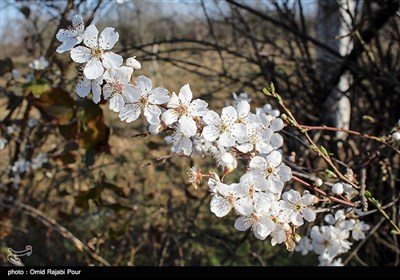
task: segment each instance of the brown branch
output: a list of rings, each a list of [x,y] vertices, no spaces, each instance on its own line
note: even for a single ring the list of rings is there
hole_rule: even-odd
[[[106,260],[91,250],[89,246],[80,240],[68,230],[57,222],[57,221],[38,209],[17,201],[14,201],[12,205],[8,205],[2,201],[0,203],[3,207],[7,207],[14,206],[25,212],[29,215],[37,219],[45,225],[50,227],[58,232],[62,236],[72,242],[75,247],[80,251],[84,251],[90,255],[94,259],[106,266],[110,266],[110,263]]]

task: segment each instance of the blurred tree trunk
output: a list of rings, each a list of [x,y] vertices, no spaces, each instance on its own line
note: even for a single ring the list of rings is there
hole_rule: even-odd
[[[353,27],[353,23],[356,4],[356,0],[339,0],[335,1],[318,1],[318,10],[316,24],[317,39],[336,50],[344,57],[350,53],[353,46],[351,34]],[[351,84],[352,75],[347,71],[342,74],[338,83],[330,93],[324,105],[328,113],[326,117],[334,126],[346,129],[350,129],[351,107],[350,100],[346,95]],[[320,76],[320,81],[324,83],[328,82],[335,71],[342,61],[324,49],[317,47],[318,72]],[[342,132],[336,132],[336,138],[342,140],[346,139],[347,134]]]

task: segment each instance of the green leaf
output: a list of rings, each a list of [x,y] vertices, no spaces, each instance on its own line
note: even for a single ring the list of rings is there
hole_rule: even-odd
[[[393,235],[400,235],[400,232],[399,232],[395,230],[391,230],[390,234],[391,233]]]
[[[329,177],[336,178],[337,178],[337,175],[332,171],[328,169],[325,169],[325,171]]]
[[[43,81],[36,81],[38,82],[28,84],[26,87],[26,89],[32,93],[36,98],[39,98],[43,93],[47,92],[52,89],[51,88],[50,84],[47,83]]]
[[[328,156],[328,152],[325,148],[325,147],[321,145],[320,148],[321,152],[326,156]]]
[[[371,192],[367,190],[364,192],[365,199],[366,198],[371,198],[372,196]]]
[[[263,93],[268,96],[271,96],[271,94],[268,90],[267,88],[263,88]]]

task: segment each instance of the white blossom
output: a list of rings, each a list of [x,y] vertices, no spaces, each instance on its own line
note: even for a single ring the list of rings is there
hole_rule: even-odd
[[[206,125],[203,130],[202,134],[205,139],[209,141],[214,141],[218,139],[218,143],[225,147],[230,147],[234,146],[236,141],[235,137],[245,137],[246,133],[246,126],[237,122],[238,117],[237,112],[234,107],[229,106],[222,109],[221,118],[215,111],[210,111],[202,118]]]
[[[110,69],[114,67],[120,67],[124,61],[121,56],[112,52],[106,52],[114,47],[119,38],[119,34],[114,29],[109,27],[105,28],[99,37],[97,27],[93,24],[87,27],[83,35],[83,41],[85,46],[74,47],[71,51],[71,56],[72,60],[78,63],[86,63],[83,72],[87,79],[96,79],[102,75],[106,69]]]
[[[58,53],[62,53],[66,51],[70,50],[75,46],[83,41],[83,36],[85,27],[84,26],[84,22],[82,16],[78,15],[75,15],[72,20],[72,26],[68,27],[68,29],[61,29],[57,32],[56,36],[57,40],[61,42],[62,43],[56,50]]]
[[[49,66],[49,62],[42,56],[38,57],[40,58],[34,60],[28,64],[29,67],[35,70],[43,70]]]
[[[191,90],[189,84],[185,84],[180,90],[179,94],[177,95],[173,92],[169,101],[167,105],[168,109],[163,113],[161,118],[167,125],[171,125],[177,122],[180,124],[182,133],[187,137],[190,137],[195,135],[197,131],[197,126],[196,122],[192,117],[198,117],[206,115],[208,105],[204,100],[198,99],[192,101],[193,95]]]
[[[142,111],[143,113],[150,125],[151,124],[156,125],[160,124],[161,109],[157,106],[168,102],[169,98],[168,91],[164,88],[158,87],[153,89],[152,82],[150,79],[142,75],[136,79],[136,84],[130,92],[126,94],[126,103],[120,112],[119,116],[122,121],[131,122],[136,120],[139,116]]]
[[[96,79],[91,80],[84,77],[81,78],[76,87],[76,92],[79,97],[84,98],[88,96],[91,91],[93,95],[93,102],[97,104],[98,103],[100,102],[101,98],[102,91],[101,86],[103,82],[103,76],[101,76]]]

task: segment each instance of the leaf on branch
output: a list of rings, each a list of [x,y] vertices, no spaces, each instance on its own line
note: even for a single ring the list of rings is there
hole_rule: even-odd
[[[40,97],[42,94],[51,90],[51,85],[48,83],[42,80],[38,80],[38,81],[33,82],[26,85],[26,90],[30,91],[36,98],[40,98]]]
[[[325,169],[325,171],[329,177],[336,178],[337,178],[337,175],[332,171],[328,169]]]
[[[38,108],[42,115],[46,117],[56,124],[63,125],[69,124],[74,116],[75,112],[75,101],[71,98],[67,92],[59,88],[51,88],[51,89],[41,94],[39,98],[31,100],[32,105],[37,108]]]

